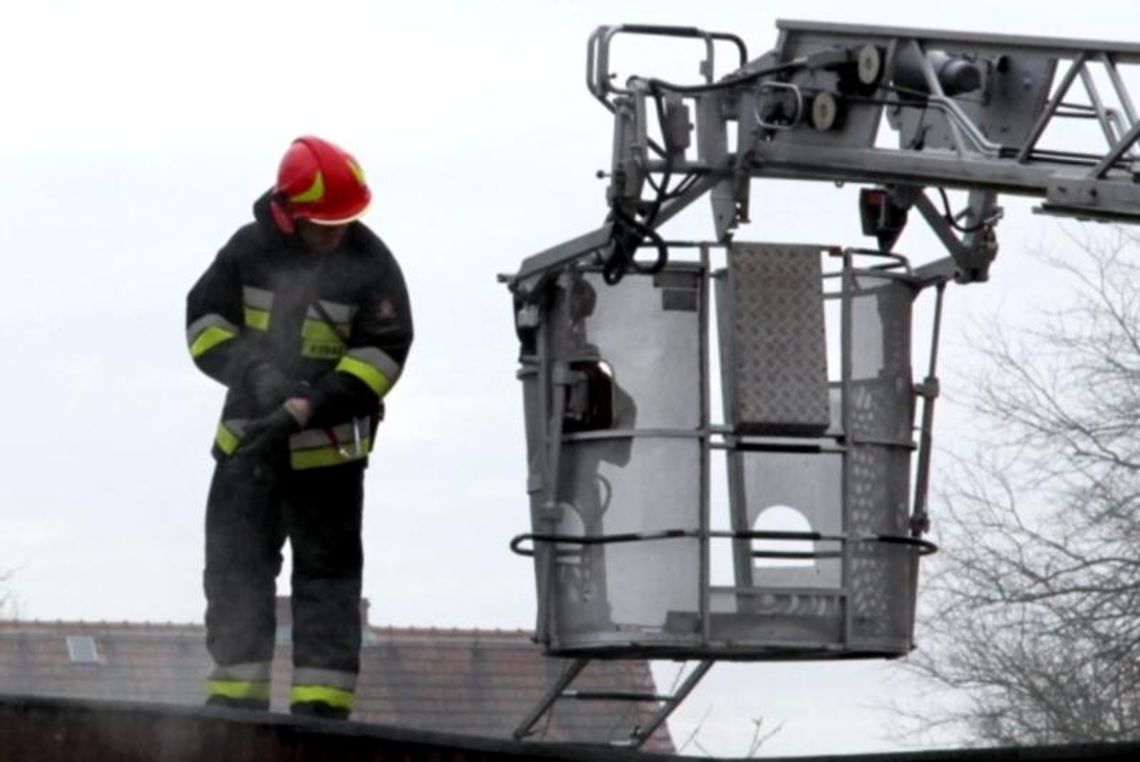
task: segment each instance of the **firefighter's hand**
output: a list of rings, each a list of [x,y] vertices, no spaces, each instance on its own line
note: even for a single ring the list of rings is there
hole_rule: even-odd
[[[313,405],[310,399],[303,397],[293,397],[284,402],[284,407],[289,410],[297,421],[299,428],[305,428],[311,419],[313,414]]]
[[[264,452],[285,440],[289,435],[300,430],[301,426],[296,416],[286,406],[282,405],[269,415],[254,421],[247,427],[241,439],[237,453],[243,455],[254,455]]]

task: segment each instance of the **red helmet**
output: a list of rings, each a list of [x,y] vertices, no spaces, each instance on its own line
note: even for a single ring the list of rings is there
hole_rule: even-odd
[[[305,219],[317,224],[330,225],[345,224],[359,217],[369,205],[371,194],[360,166],[351,155],[331,142],[312,136],[304,136],[295,139],[281,161],[271,199],[271,211],[278,226],[286,233],[293,233],[297,219]]]

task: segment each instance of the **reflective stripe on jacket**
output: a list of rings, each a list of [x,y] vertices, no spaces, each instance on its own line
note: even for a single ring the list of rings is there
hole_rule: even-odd
[[[407,291],[399,266],[381,240],[359,221],[350,225],[343,245],[329,254],[306,251],[295,236],[282,234],[269,218],[266,195],[253,205],[255,221],[238,230],[187,295],[187,347],[197,367],[229,388],[215,441],[217,453],[231,456],[239,447],[242,426],[270,412],[259,408],[246,379],[252,368],[268,362],[297,383],[295,394],[310,399],[314,412],[309,428],[290,439],[290,460],[294,468],[314,468],[367,458],[384,399],[399,379],[414,335]]]
[[[308,428],[289,437],[288,443],[290,464],[296,470],[337,465],[362,460],[370,454],[372,446],[372,418],[367,416],[347,423],[325,428]],[[227,456],[233,455],[239,448],[246,429],[250,422],[248,419],[228,419],[219,423],[215,440],[218,451]]]

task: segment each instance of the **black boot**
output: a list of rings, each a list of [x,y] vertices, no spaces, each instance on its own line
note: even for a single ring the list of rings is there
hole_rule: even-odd
[[[212,695],[207,698],[206,703],[207,706],[256,711],[268,711],[270,707],[270,701],[262,699],[239,698],[217,695]]]
[[[350,709],[336,707],[321,701],[294,702],[289,709],[292,715],[314,717],[326,719],[347,720],[350,715]]]

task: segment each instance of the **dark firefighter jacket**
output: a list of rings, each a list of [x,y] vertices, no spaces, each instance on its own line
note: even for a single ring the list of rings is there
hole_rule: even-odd
[[[385,244],[362,223],[351,222],[344,243],[333,253],[315,253],[304,249],[296,236],[281,233],[270,217],[267,193],[254,204],[254,222],[239,228],[191,290],[187,302],[187,342],[197,367],[229,388],[215,442],[216,455],[233,455],[249,422],[269,411],[259,410],[248,381],[251,369],[269,362],[297,385],[292,394],[309,398],[315,412],[308,428],[289,438],[290,462],[295,469],[329,466],[366,458],[383,408],[383,398],[399,377],[413,338],[412,317],[402,273]]]

